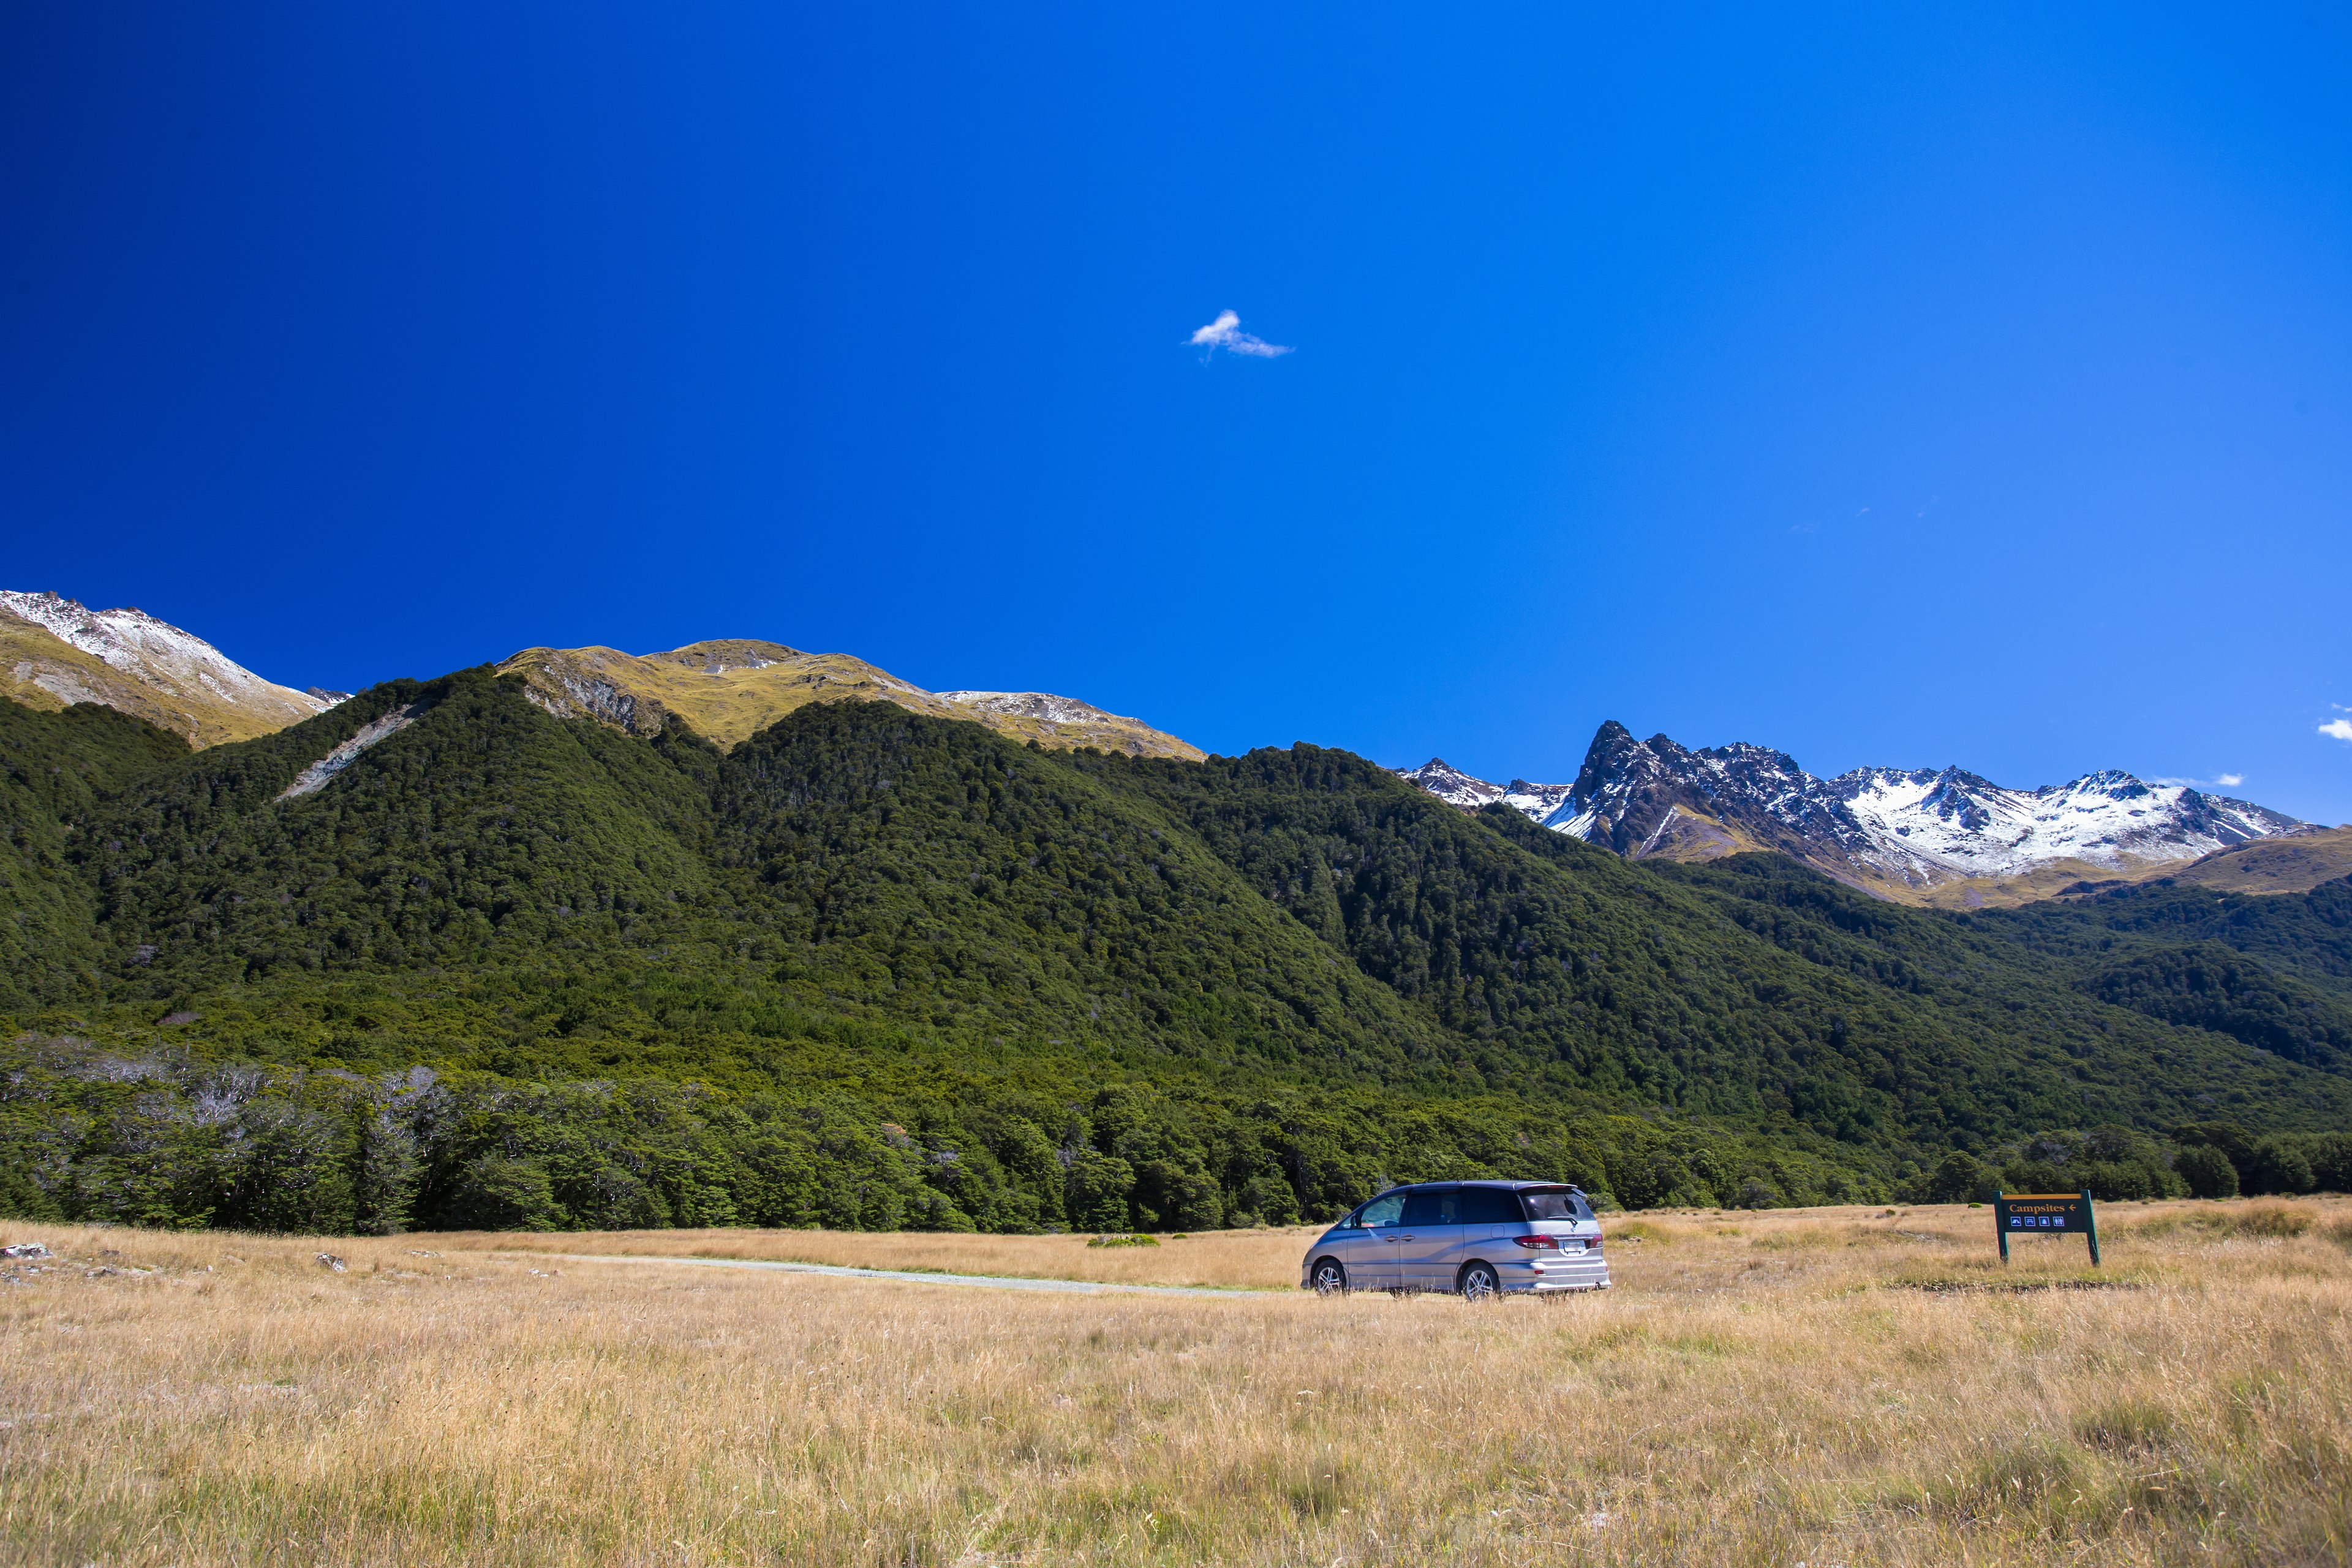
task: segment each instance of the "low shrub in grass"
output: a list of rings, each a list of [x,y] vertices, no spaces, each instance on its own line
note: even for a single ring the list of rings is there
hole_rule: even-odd
[[[2148,1454],[2162,1448],[2176,1425],[2170,1412],[2147,1400],[2121,1400],[2083,1415],[2075,1424],[2075,1436],[2087,1447],[2111,1454]]]

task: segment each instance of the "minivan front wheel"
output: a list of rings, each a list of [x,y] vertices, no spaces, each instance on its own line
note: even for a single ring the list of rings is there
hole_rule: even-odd
[[[1459,1284],[1459,1292],[1467,1301],[1477,1302],[1495,1300],[1500,1293],[1499,1279],[1491,1266],[1482,1262],[1469,1264],[1463,1271]]]
[[[1347,1277],[1343,1267],[1335,1259],[1328,1258],[1318,1261],[1311,1274],[1312,1286],[1318,1295],[1330,1296],[1344,1293],[1348,1288]]]

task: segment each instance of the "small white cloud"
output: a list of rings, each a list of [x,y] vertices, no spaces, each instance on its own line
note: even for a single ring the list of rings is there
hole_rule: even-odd
[[[2244,781],[2243,775],[2231,773],[2225,773],[2219,775],[2214,783],[2222,787],[2236,787],[2242,785]]]
[[[1196,330],[1190,339],[1191,345],[1203,348],[1213,353],[1218,350],[1254,357],[1275,358],[1293,353],[1290,347],[1273,344],[1241,330],[1237,312],[1225,309],[1210,324]]]
[[[2317,733],[2343,741],[2352,742],[2352,720],[2338,718],[2318,726]]]

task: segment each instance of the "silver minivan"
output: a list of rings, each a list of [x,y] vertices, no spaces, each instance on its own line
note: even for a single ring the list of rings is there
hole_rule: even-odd
[[[1302,1263],[1301,1286],[1327,1295],[1354,1289],[1456,1292],[1475,1301],[1505,1293],[1543,1293],[1610,1288],[1600,1226],[1582,1191],[1557,1183],[1473,1181],[1413,1184],[1386,1190],[1336,1223],[1308,1247]]]

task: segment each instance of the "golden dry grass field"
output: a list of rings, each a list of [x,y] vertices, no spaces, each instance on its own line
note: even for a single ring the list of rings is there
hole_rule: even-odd
[[[1448,1298],[1317,1300],[1288,1289],[1207,1297],[1072,1296],[780,1273],[564,1261],[555,1252],[668,1251],[1146,1281],[1284,1286],[1294,1280],[1303,1232],[1229,1234],[1114,1252],[1067,1239],[722,1233],[543,1237],[432,1236],[330,1242],[16,1226],[5,1239],[46,1241],[59,1257],[5,1268],[0,1292],[0,1556],[18,1563],[2327,1563],[2346,1562],[2352,1521],[2352,1202],[2115,1205],[2102,1215],[2107,1268],[2094,1276],[2078,1241],[2035,1240],[2002,1270],[1986,1211],[1954,1208],[1654,1215],[1613,1224],[1610,1294],[1473,1306]]]

